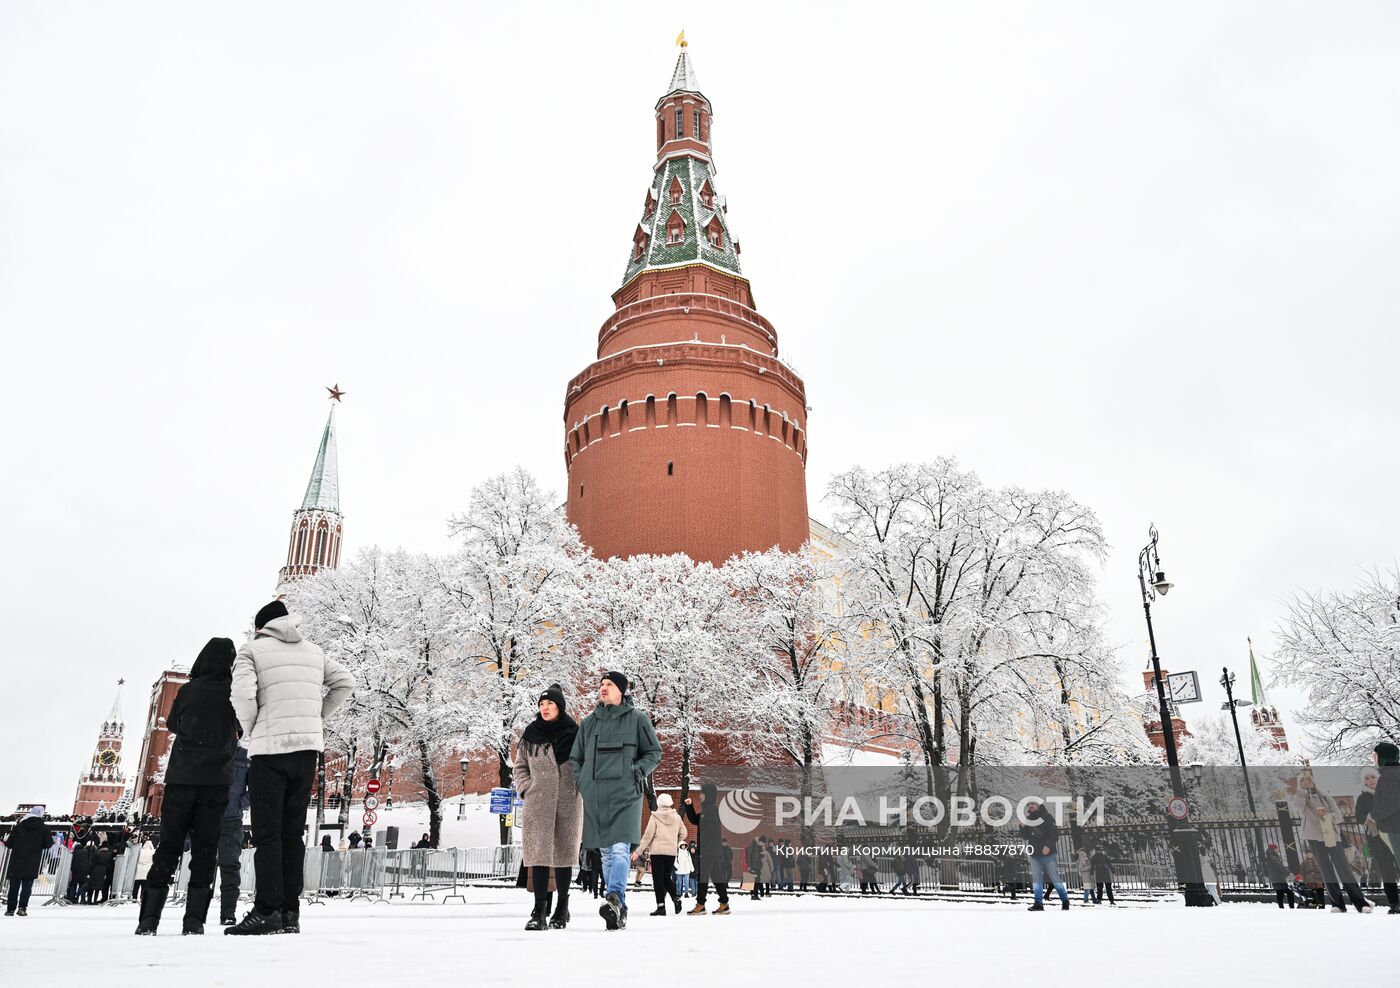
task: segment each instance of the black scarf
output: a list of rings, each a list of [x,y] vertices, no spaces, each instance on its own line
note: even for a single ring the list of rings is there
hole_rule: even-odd
[[[577,723],[565,713],[561,712],[554,721],[545,721],[538,715],[525,729],[522,736],[522,743],[531,748],[541,748],[547,745],[552,746],[557,763],[562,764],[569,759],[578,727]]]

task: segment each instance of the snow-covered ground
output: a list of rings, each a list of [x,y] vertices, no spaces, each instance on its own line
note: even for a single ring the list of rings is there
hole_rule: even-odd
[[[632,916],[626,932],[604,931],[593,900],[574,893],[574,923],[566,931],[524,932],[528,896],[515,889],[469,889],[467,905],[334,903],[303,907],[303,935],[240,939],[223,937],[216,926],[204,938],[181,938],[178,911],[168,916],[159,938],[136,938],[136,907],[36,907],[28,918],[0,918],[0,963],[6,984],[186,985],[249,986],[323,983],[328,977],[341,986],[398,984],[571,985],[668,983],[680,973],[707,985],[765,984],[851,985],[1076,983],[1129,984],[1160,980],[1182,985],[1368,984],[1388,983],[1399,959],[1400,917],[1283,911],[1261,904],[1192,911],[1176,905],[1117,909],[1074,906],[1069,913],[1028,914],[1023,903],[975,905],[850,898],[778,897],[757,903],[737,897],[731,917],[647,916],[651,898],[629,893]]]

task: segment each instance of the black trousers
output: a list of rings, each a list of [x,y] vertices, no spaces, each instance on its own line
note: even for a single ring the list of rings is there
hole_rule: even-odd
[[[727,862],[697,856],[694,863],[696,868],[695,874],[697,886],[697,904],[703,906],[707,898],[707,889],[713,880],[719,902],[725,905],[728,901],[728,878],[721,879],[717,876],[727,872]]]
[[[1322,841],[1308,840],[1307,844],[1317,862],[1325,884],[1335,906],[1345,909],[1345,902],[1341,892],[1345,891],[1353,906],[1358,910],[1370,905],[1353,876],[1341,845],[1329,847]]]
[[[1289,908],[1293,908],[1296,902],[1296,898],[1291,888],[1287,883],[1281,882],[1272,883],[1275,892],[1276,900],[1279,908],[1285,908],[1285,900]]]
[[[8,887],[6,905],[7,911],[13,911],[17,908],[27,908],[31,895],[32,887],[35,879],[23,878],[10,878]]]
[[[304,852],[303,835],[310,792],[317,764],[317,753],[314,749],[273,755],[256,755],[251,758],[248,780],[251,802],[252,835],[255,847],[254,866],[256,883],[255,906],[259,913],[267,915],[282,909],[296,909],[302,889]]]
[[[677,894],[675,879],[675,856],[652,854],[650,858],[652,871],[655,900],[658,906],[664,906],[667,897],[676,898]]]
[[[1093,900],[1096,904],[1101,903],[1106,892],[1109,904],[1114,904],[1113,888],[1112,881],[1096,881],[1096,886],[1093,896]]]
[[[217,857],[220,879],[220,918],[234,918],[241,888],[241,876],[240,861],[243,833],[241,813],[238,817],[226,818],[221,821],[218,842]]]
[[[204,786],[169,784],[165,786],[162,806],[160,839],[146,880],[149,887],[168,886],[177,869],[187,836],[191,842],[189,889],[212,888],[213,884],[220,822],[227,803],[228,786],[222,784]]]

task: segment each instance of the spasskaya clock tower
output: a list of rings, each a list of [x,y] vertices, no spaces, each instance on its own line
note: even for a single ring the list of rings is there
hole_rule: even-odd
[[[108,716],[102,724],[89,769],[80,778],[72,816],[91,816],[102,810],[111,810],[121,802],[126,790],[126,782],[121,770],[121,751],[124,733],[120,702],[120,689],[125,680],[119,680],[117,695]]]

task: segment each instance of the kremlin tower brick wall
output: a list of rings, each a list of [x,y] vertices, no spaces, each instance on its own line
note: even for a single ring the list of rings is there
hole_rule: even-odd
[[[600,327],[595,361],[569,382],[565,398],[565,461],[568,472],[567,516],[597,557],[685,553],[695,560],[720,564],[744,550],[798,549],[811,534],[806,495],[807,413],[804,382],[779,359],[777,330],[756,310],[749,282],[740,275],[738,243],[730,235],[725,201],[716,189],[711,151],[711,105],[698,89],[687,52],[682,48],[668,92],[656,103],[657,155],[652,182],[642,202],[623,283],[613,296],[616,310]]]

